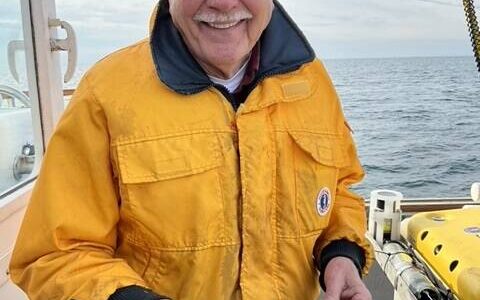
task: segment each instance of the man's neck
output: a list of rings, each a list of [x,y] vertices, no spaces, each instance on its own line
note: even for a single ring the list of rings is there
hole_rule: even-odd
[[[238,88],[242,82],[247,69],[248,61],[246,61],[242,67],[231,77],[227,79],[219,78],[215,76],[208,75],[211,81],[226,88],[230,93],[234,93]]]

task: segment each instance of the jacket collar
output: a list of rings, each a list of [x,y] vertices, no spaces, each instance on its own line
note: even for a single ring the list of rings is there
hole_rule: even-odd
[[[198,93],[214,85],[204,71],[190,53],[178,31],[173,24],[170,14],[167,0],[161,0],[154,14],[150,39],[151,50],[157,74],[161,81],[177,93],[188,95]],[[275,7],[269,24],[261,36],[260,63],[259,70],[254,81],[254,86],[269,76],[286,73],[296,70],[306,63],[313,61],[315,57],[315,53],[303,34],[279,3],[274,0]]]

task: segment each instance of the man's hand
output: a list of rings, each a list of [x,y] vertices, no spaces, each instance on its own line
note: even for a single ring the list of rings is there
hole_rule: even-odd
[[[325,270],[324,279],[326,290],[324,300],[371,300],[372,297],[360,277],[357,269],[354,263],[349,258],[341,257],[336,257],[329,261]]]

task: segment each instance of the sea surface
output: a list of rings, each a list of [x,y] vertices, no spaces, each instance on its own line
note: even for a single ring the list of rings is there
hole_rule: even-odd
[[[401,192],[407,197],[430,197],[469,196],[471,183],[480,181],[480,79],[472,57],[436,57],[431,58],[358,59],[344,60],[326,60],[325,64],[328,69],[343,103],[344,111],[353,130],[360,158],[366,172],[366,179],[354,190],[367,197],[372,189],[393,189]]]
[[[480,78],[471,57],[434,57],[428,58],[345,59],[324,61],[344,106],[344,111],[350,125],[353,129],[359,156],[366,172],[366,177],[360,185],[353,187],[356,192],[367,198],[373,189],[392,189],[402,192],[405,197],[437,197],[468,196],[471,184],[480,181]],[[3,66],[0,70],[0,85],[14,82]],[[69,87],[75,86],[86,67],[82,67],[77,73],[74,81]],[[25,81],[16,87],[26,86]]]

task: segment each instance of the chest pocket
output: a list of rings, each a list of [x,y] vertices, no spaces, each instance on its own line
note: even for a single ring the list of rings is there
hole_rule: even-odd
[[[117,146],[117,153],[119,170],[125,204],[126,214],[135,219],[147,236],[150,244],[162,248],[183,249],[209,246],[220,243],[225,239],[224,232],[224,215],[223,202],[218,169],[222,164],[222,152],[217,137],[211,133],[198,133],[186,135],[135,141]]]
[[[349,159],[344,147],[343,136],[336,134],[319,134],[301,131],[289,131],[287,136],[291,150],[287,152],[292,156],[287,158],[292,161],[289,173],[293,172],[293,182],[294,188],[291,189],[290,195],[294,199],[294,203],[289,199],[283,200],[291,203],[290,206],[293,210],[296,217],[296,222],[283,222],[287,225],[295,225],[288,228],[283,228],[281,235],[292,236],[307,236],[320,233],[328,224],[331,212],[334,207],[339,169],[349,164]]]

